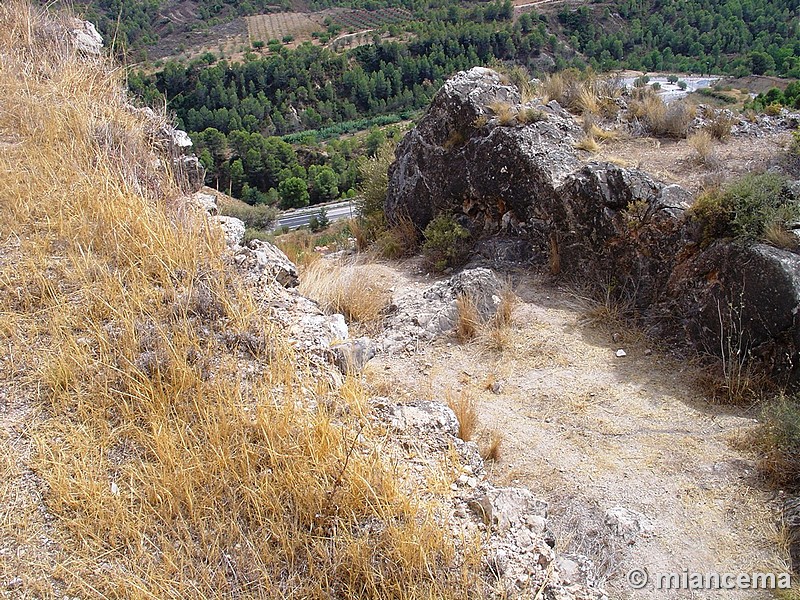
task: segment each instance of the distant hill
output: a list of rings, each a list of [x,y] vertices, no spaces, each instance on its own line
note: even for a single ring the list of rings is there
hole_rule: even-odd
[[[799,0],[626,0],[615,2],[598,2],[562,5],[550,25],[558,29],[573,48],[583,54],[594,66],[603,70],[620,66],[637,70],[652,71],[668,70],[703,73],[722,72],[739,76],[772,74],[794,77],[800,75],[800,27],[798,23]]]

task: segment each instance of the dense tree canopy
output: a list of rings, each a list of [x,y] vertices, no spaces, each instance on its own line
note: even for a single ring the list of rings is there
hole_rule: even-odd
[[[558,19],[574,47],[583,53],[595,67],[603,69],[622,67],[646,70],[664,70],[702,72],[714,71],[740,75],[772,73],[787,76],[800,76],[800,35],[797,16],[800,0],[622,0],[611,10],[585,5],[577,9],[566,8],[559,12]]]

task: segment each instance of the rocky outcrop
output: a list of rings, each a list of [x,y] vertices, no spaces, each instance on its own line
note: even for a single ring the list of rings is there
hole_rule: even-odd
[[[245,223],[237,218],[229,216],[218,215],[209,218],[210,221],[218,225],[221,229],[225,237],[226,244],[230,247],[235,249],[243,243],[246,231]]]
[[[76,50],[88,55],[98,56],[102,53],[102,49],[104,44],[103,39],[95,27],[91,22],[73,18],[67,24],[72,42]]]
[[[783,382],[800,383],[800,366],[795,358],[800,344],[800,326],[796,314],[800,305],[800,255],[764,245],[749,246],[728,240],[708,244],[686,213],[693,197],[679,186],[662,184],[643,172],[601,162],[582,163],[572,145],[581,133],[571,116],[554,103],[543,106],[533,101],[523,104],[519,91],[493,70],[478,68],[457,74],[440,89],[423,119],[400,143],[392,166],[385,208],[390,223],[409,216],[421,230],[439,213],[450,213],[478,239],[476,247],[483,256],[506,255],[547,263],[551,273],[578,277],[609,290],[633,305],[657,333],[673,332],[672,338],[686,338],[699,348],[721,355],[732,351],[758,360]],[[421,319],[422,328],[435,330],[453,317],[446,311]],[[526,244],[525,251],[511,239]]]
[[[446,530],[458,544],[465,540],[482,539],[484,574],[491,588],[484,597],[550,598],[564,600],[603,600],[607,598],[602,589],[588,585],[576,562],[559,557],[554,536],[548,526],[548,503],[536,497],[530,490],[516,487],[497,487],[488,479],[484,463],[474,442],[465,442],[458,437],[458,421],[453,411],[442,403],[431,400],[417,400],[400,405],[384,398],[373,398],[374,419],[386,427],[395,442],[383,451],[415,456],[420,475],[424,472],[421,462],[437,460],[455,450],[461,461],[461,467],[452,474],[450,502],[452,509],[446,521]]]
[[[415,349],[417,343],[432,340],[453,330],[458,318],[457,299],[461,296],[469,296],[475,304],[481,320],[486,321],[494,315],[500,302],[500,295],[503,284],[491,269],[484,268],[476,268],[462,271],[448,279],[436,283],[421,292],[414,290],[394,298],[385,321],[382,336],[382,348],[388,352],[395,352]]]
[[[532,200],[552,199],[554,191],[570,173],[578,168],[579,162],[572,147],[579,130],[572,120],[563,118],[551,107],[538,107],[548,118],[525,126],[503,127],[497,114],[508,105],[537,110],[534,105],[520,107],[520,92],[514,87],[503,83],[499,74],[489,69],[475,68],[450,79],[437,94],[426,116],[403,140],[397,150],[397,158],[389,170],[390,181],[386,207],[387,218],[392,222],[405,215],[423,229],[437,213],[452,211],[468,214],[476,231],[492,233],[521,224]]]
[[[763,244],[747,245],[721,241],[679,262],[673,270],[664,302],[658,308],[665,308],[679,319],[682,329],[697,346],[707,351],[721,354],[727,359],[739,362],[751,358],[767,368],[778,381],[799,381],[800,373],[797,357],[800,347],[800,254]]]
[[[257,279],[263,285],[266,281],[270,282],[274,281],[284,287],[296,287],[299,283],[298,272],[296,267],[280,249],[268,242],[257,240],[251,240],[247,246],[238,250],[235,256],[236,263],[244,267],[249,277]]]

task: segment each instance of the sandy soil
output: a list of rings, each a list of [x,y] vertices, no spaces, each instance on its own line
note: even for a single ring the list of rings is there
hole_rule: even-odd
[[[493,430],[502,434],[502,457],[491,466],[491,477],[500,482],[528,487],[551,504],[551,519],[558,541],[557,551],[585,553],[595,561],[594,575],[604,581],[610,598],[770,598],[769,593],[720,591],[711,592],[632,590],[625,577],[630,568],[645,568],[650,572],[719,572],[786,571],[786,557],[778,550],[773,493],[759,485],[752,458],[734,444],[755,427],[756,421],[747,411],[710,405],[696,388],[697,369],[653,347],[643,335],[615,322],[603,309],[567,289],[558,289],[530,274],[513,281],[520,300],[506,347],[496,351],[483,338],[460,345],[455,339],[441,339],[405,358],[379,356],[368,365],[366,376],[377,392],[390,390],[396,396],[444,398],[447,391],[472,395],[477,401],[480,422],[476,439],[484,445]],[[619,506],[637,511],[652,519],[655,531],[629,545],[609,535],[603,519],[606,509]],[[421,288],[430,283],[409,265],[395,267],[395,289]],[[494,382],[500,382],[499,394],[490,390]],[[617,349],[625,349],[626,357],[616,357]]]
[[[596,154],[580,152],[585,160],[604,160],[617,163],[627,168],[635,167],[644,170],[663,182],[679,184],[691,192],[697,192],[707,187],[722,183],[734,176],[752,172],[762,172],[775,162],[780,154],[791,142],[791,132],[780,131],[759,137],[745,136],[733,136],[724,142],[716,141],[713,152],[714,158],[711,165],[702,163],[697,153],[686,140],[643,138],[627,138],[604,142]]]

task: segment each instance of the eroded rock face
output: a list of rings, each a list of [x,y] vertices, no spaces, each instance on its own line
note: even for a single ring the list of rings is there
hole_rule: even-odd
[[[573,118],[557,105],[522,104],[519,91],[494,71],[478,68],[457,74],[439,90],[423,120],[400,143],[392,166],[385,208],[390,223],[408,215],[421,231],[438,213],[450,213],[478,239],[477,249],[484,256],[508,254],[548,264],[551,273],[580,277],[631,302],[651,329],[660,335],[670,332],[673,339],[686,339],[704,351],[724,354],[732,341],[784,383],[800,384],[800,366],[796,358],[800,343],[800,255],[765,245],[746,245],[721,240],[707,247],[686,212],[693,199],[685,189],[659,182],[643,172],[601,162],[581,163],[572,145],[582,135]],[[451,309],[418,320],[423,329],[442,329],[452,317]],[[509,241],[517,239],[527,246],[527,251]],[[535,110],[534,118],[512,118],[516,115],[528,115]]]

